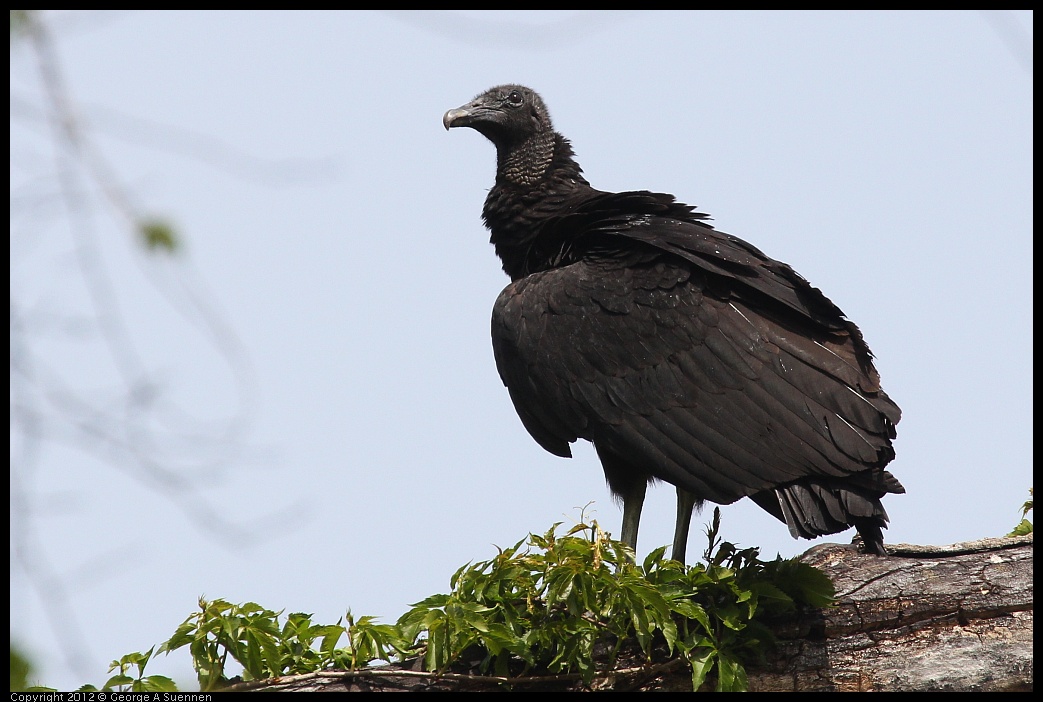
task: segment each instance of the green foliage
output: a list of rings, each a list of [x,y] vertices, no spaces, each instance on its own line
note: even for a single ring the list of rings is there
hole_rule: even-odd
[[[139,235],[146,248],[151,251],[160,250],[167,253],[173,253],[179,248],[179,242],[175,230],[170,224],[159,220],[147,220],[139,222],[137,226]]]
[[[32,664],[28,657],[12,643],[10,651],[10,692],[29,692],[52,693],[57,692],[57,689],[29,683],[34,677]],[[13,694],[12,699],[17,698]]]
[[[113,663],[103,691],[175,691],[170,678],[143,675],[151,656],[189,646],[201,691],[217,690],[232,683],[227,671],[230,658],[242,666],[242,681],[256,681],[325,669],[356,670],[375,662],[421,656],[425,669],[435,675],[477,665],[480,673],[509,678],[549,672],[575,674],[587,683],[620,667],[663,663],[681,656],[691,669],[693,690],[712,679],[718,691],[738,691],[748,688],[744,663],[761,657],[773,640],[766,623],[794,613],[798,606],[824,607],[833,604],[833,584],[819,570],[792,560],[759,561],[757,548],[741,549],[718,538],[720,514],[715,510],[703,563],[689,567],[664,557],[665,547],[653,551],[638,565],[626,544],[607,538],[595,522],[578,524],[563,535],[556,534],[559,524],[499,552],[492,560],[465,565],[450,578],[450,593],[433,595],[416,604],[393,625],[379,625],[373,617],[347,617],[332,625],[314,624],[308,614],[297,613],[286,616],[255,604],[199,599],[199,610],[187,618],[168,641],[144,653],[131,653]]]
[[[756,549],[739,550],[718,540],[719,511],[715,511],[706,563],[689,567],[664,557],[665,548],[656,549],[638,566],[626,544],[608,539],[595,523],[576,525],[563,536],[556,535],[557,524],[542,536],[530,535],[523,550],[521,541],[491,560],[465,566],[451,577],[451,593],[435,595],[418,603],[397,621],[401,632],[423,652],[426,669],[445,672],[467,652],[482,652],[481,670],[501,676],[523,675],[535,669],[559,673],[579,673],[587,683],[598,673],[611,670],[627,643],[635,644],[642,663],[653,663],[657,645],[669,656],[682,655],[691,666],[694,689],[715,673],[717,690],[745,690],[746,676],[741,661],[760,656],[772,638],[762,621],[795,611],[796,605],[827,606],[833,602],[833,585],[822,572],[793,561],[760,562]]]
[[[247,681],[311,672],[325,668],[355,669],[376,660],[388,661],[403,650],[401,639],[395,627],[377,624],[372,616],[356,619],[348,612],[346,628],[339,619],[334,625],[313,624],[309,614],[297,613],[288,615],[284,624],[279,624],[280,612],[274,612],[254,603],[235,605],[223,600],[208,601],[200,599],[200,611],[190,616],[160,648],[159,652],[169,652],[188,645],[202,692],[227,686],[226,665],[229,656],[243,666],[242,678]],[[345,636],[348,644],[346,648],[336,647]]]
[[[27,657],[12,644],[10,650],[10,691],[14,692],[19,691],[26,691],[29,687],[29,680],[32,674],[32,667]]]
[[[81,686],[78,691],[96,691],[165,692],[178,691],[175,683],[169,678],[160,675],[144,676],[144,670],[155,649],[154,646],[144,653],[130,653],[112,662],[109,669],[110,673],[119,670],[116,674],[111,676],[100,689],[90,685]],[[136,675],[130,675],[131,668],[136,668]]]
[[[1029,490],[1030,495],[1030,499],[1023,504],[1022,509],[1022,518],[1018,525],[1006,536],[1021,536],[1033,533],[1033,523],[1027,519],[1028,514],[1033,510],[1033,490],[1031,487]]]
[[[32,10],[10,10],[10,30],[12,38],[17,34],[23,32],[31,20],[31,16]]]

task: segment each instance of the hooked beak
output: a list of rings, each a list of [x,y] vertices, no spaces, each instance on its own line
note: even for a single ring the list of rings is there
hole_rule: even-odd
[[[456,126],[467,126],[467,121],[471,114],[465,107],[448,110],[443,117],[443,124],[446,130]]]

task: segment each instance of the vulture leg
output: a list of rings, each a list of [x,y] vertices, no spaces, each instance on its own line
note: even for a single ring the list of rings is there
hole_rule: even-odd
[[[685,560],[686,549],[693,510],[700,501],[690,492],[678,487],[677,492],[677,511],[673,544],[672,549],[672,558],[679,561],[683,564]]]
[[[623,502],[623,511],[621,540],[636,551],[637,538],[640,518],[646,491],[647,483],[643,480],[632,482],[624,492],[617,493]]]

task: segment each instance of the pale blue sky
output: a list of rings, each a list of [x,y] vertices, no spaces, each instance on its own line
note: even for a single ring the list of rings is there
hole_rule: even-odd
[[[66,83],[83,125],[141,211],[171,218],[184,239],[184,253],[172,260],[145,255],[91,181],[73,170],[77,215],[71,226],[60,197],[60,180],[35,57],[27,41],[12,42],[12,637],[37,657],[42,682],[65,689],[104,681],[109,660],[165,640],[204,594],[337,620],[347,609],[393,621],[415,601],[444,590],[454,569],[588,508],[605,528],[617,534],[620,518],[589,445],[567,461],[544,452],[524,431],[494,369],[488,313],[505,282],[479,217],[494,171],[494,148],[472,130],[444,131],[440,116],[492,85],[518,81],[539,90],[595,188],[664,190],[714,216],[714,224],[790,264],[837,303],[864,331],[888,392],[903,409],[892,469],[909,493],[888,498],[889,542],[948,543],[1004,534],[1015,525],[1032,480],[1032,14],[967,12],[791,13],[731,12],[562,13],[196,12],[57,13],[48,16]],[[799,554],[813,543],[792,541],[785,526],[745,501],[723,509],[723,537],[771,556]],[[102,336],[86,270],[90,251],[104,268],[128,336],[118,362]],[[642,554],[671,540],[674,491],[662,485],[649,494],[638,545]],[[186,656],[151,663],[150,670],[195,684]],[[700,554],[703,514],[689,550]]]

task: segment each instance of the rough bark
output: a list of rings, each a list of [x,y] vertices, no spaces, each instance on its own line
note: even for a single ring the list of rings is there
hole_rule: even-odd
[[[1032,691],[1032,560],[1033,538],[1027,537],[990,539],[941,547],[903,545],[889,546],[889,557],[862,555],[852,547],[828,544],[811,548],[801,559],[829,573],[837,588],[838,607],[812,611],[775,628],[779,644],[763,665],[747,665],[750,691]],[[514,689],[531,691],[608,690],[691,690],[691,674],[684,661],[676,660],[650,666],[631,663],[599,677],[587,687],[576,676],[556,675],[509,679],[463,673],[436,676],[420,671],[417,661],[359,671],[328,671],[238,686],[269,690],[302,691],[466,691]]]
[[[798,622],[779,647],[766,667],[748,670],[751,690],[920,691],[1007,691],[1032,689],[1032,627],[1033,621],[1032,536],[986,540],[943,547],[893,546],[889,558],[860,555],[849,548],[829,544],[811,549],[801,559],[829,573],[837,589],[839,606]]]

